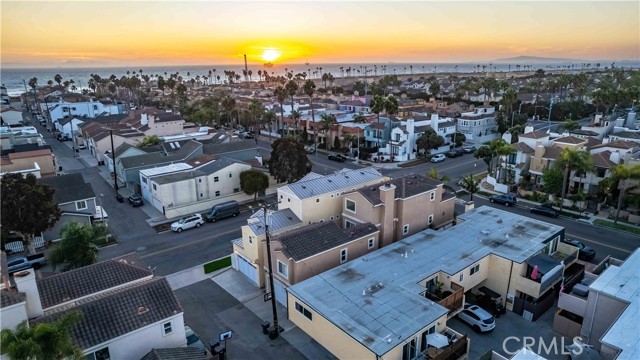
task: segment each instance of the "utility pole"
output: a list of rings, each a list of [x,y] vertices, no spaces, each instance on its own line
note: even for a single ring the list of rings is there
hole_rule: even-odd
[[[549,133],[551,129],[551,126],[550,121],[554,98],[551,98],[550,100],[550,104],[548,117]]]
[[[112,166],[114,175],[114,188],[116,192],[117,194],[118,192],[118,186],[117,173],[115,161],[115,152],[113,138],[112,130],[109,130],[111,143]]]
[[[267,207],[263,207],[264,214],[265,228],[265,234],[267,250],[268,264],[269,276],[269,280],[271,296],[271,300],[273,316],[273,324],[274,328],[273,333],[269,334],[270,338],[273,339],[277,338],[279,335],[279,328],[277,314],[276,302],[274,285],[273,274],[272,261],[272,257],[270,245],[270,239],[269,228],[271,221],[271,215]]]

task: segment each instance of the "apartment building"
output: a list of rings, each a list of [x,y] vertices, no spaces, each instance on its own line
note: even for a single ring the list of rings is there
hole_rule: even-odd
[[[451,224],[454,216],[455,194],[448,192],[444,190],[442,181],[429,178],[419,175],[409,175],[390,181],[383,185],[366,186],[345,194],[342,215],[342,225],[347,229],[356,227],[364,223],[371,223],[380,228],[380,248],[431,227],[438,228]]]
[[[562,243],[564,228],[501,210],[483,206],[458,217],[459,224],[443,231],[426,230],[289,287],[287,291],[289,319],[338,358],[413,359],[420,353],[432,359],[428,345],[429,334],[436,332],[446,335],[452,341],[445,350],[455,358],[464,358],[468,352],[469,340],[446,326],[447,319],[455,315],[462,309],[466,297],[486,293],[494,293],[506,303],[506,309],[534,321],[553,304],[565,268],[576,261],[577,248]]]
[[[495,108],[485,105],[485,106],[476,108],[472,111],[463,113],[461,115],[457,120],[457,128],[459,132],[464,134],[468,143],[472,143],[478,146],[486,142],[499,138],[498,127],[496,117]]]

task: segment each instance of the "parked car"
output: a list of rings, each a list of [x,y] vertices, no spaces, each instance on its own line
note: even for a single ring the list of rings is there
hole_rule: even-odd
[[[444,161],[446,159],[445,155],[441,154],[436,154],[431,158],[431,162],[434,163],[436,163]]]
[[[454,158],[460,156],[461,156],[465,153],[460,149],[452,149],[446,153],[444,154],[448,157]]]
[[[134,194],[128,197],[128,202],[134,207],[144,206],[143,205],[143,201],[142,197],[138,194]]]
[[[477,305],[465,305],[465,309],[458,314],[458,318],[462,321],[466,323],[470,326],[477,332],[487,332],[492,331],[495,327],[495,321],[494,317],[485,310],[481,308]]]
[[[463,148],[462,149],[464,153],[473,153],[477,150],[475,146],[473,145],[469,145],[467,146],[463,146]]]
[[[316,152],[315,148],[312,146],[306,146],[304,147],[307,154],[312,154]]]
[[[197,335],[190,327],[185,325],[185,331],[187,343],[187,347],[190,347],[195,348],[201,350],[204,355],[207,355],[208,351],[204,344]]]
[[[194,214],[189,216],[183,217],[178,221],[171,224],[171,230],[175,232],[182,232],[183,230],[187,230],[193,228],[197,228],[204,224],[204,220],[200,214]]]
[[[336,154],[329,154],[328,157],[329,161],[330,160],[341,162],[345,162],[346,161],[346,157],[342,156],[344,155]]]
[[[233,217],[237,216],[240,212],[240,210],[238,202],[233,200],[214,205],[209,212],[201,214],[205,221],[209,222],[213,222],[229,217]]]
[[[254,135],[253,134],[249,132],[245,132],[243,135],[244,139],[254,139]]]
[[[489,199],[491,203],[495,203],[502,204],[508,207],[509,206],[515,206],[517,202],[516,196],[507,194],[502,194],[500,195],[495,195],[491,197]]]
[[[560,215],[559,211],[555,209],[549,204],[543,204],[534,207],[530,209],[530,212],[536,214],[543,215],[556,218]]]
[[[86,149],[86,147],[87,149],[86,144],[82,143],[83,144],[79,144],[75,147],[77,147],[77,149]]]
[[[65,134],[59,134],[57,137],[58,141],[63,142],[68,141],[71,139]]]
[[[595,250],[585,245],[581,242],[576,240],[570,239],[565,238],[563,241],[564,243],[577,247],[579,250],[579,259],[582,260],[590,260],[594,258],[596,254]]]
[[[30,255],[11,258],[7,260],[7,266],[9,274],[32,268],[37,269],[44,265],[46,265],[47,261],[44,254],[33,254],[35,255]]]

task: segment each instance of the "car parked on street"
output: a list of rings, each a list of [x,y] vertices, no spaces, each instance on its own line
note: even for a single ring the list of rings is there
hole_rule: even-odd
[[[517,198],[513,195],[505,194],[500,194],[502,195],[496,195],[492,196],[489,200],[491,203],[495,203],[502,204],[508,207],[509,206],[515,206],[517,202]]]
[[[138,194],[134,194],[128,197],[128,202],[134,207],[138,207],[144,205],[142,197]]]
[[[552,207],[550,204],[541,204],[530,209],[530,212],[536,214],[552,217],[556,218],[559,216],[560,212]]]
[[[47,264],[47,260],[44,254],[35,254],[33,255],[21,256],[8,259],[7,262],[8,273],[11,274],[24,270],[32,268],[37,269],[42,266]]]
[[[453,158],[460,156],[461,156],[465,153],[460,149],[452,149],[446,153],[444,154],[448,157]]]
[[[171,230],[175,232],[181,232],[188,229],[197,228],[206,223],[200,214],[192,214],[194,215],[187,216],[182,218],[178,221],[171,224]]]
[[[346,157],[342,156],[344,155],[336,154],[329,154],[328,157],[329,160],[331,160],[339,162],[344,162],[346,161]]]
[[[312,154],[316,152],[315,148],[312,146],[306,146],[304,147],[307,154]]]
[[[215,205],[207,212],[202,214],[203,219],[207,222],[213,222],[230,217],[234,217],[240,214],[240,208],[238,202],[233,200],[228,201],[220,203]]]
[[[479,332],[487,332],[492,331],[495,327],[495,321],[494,317],[485,310],[481,308],[477,305],[471,305],[465,304],[465,309],[458,314],[458,318],[472,327],[474,331]]]
[[[596,251],[591,248],[585,245],[581,242],[576,240],[570,239],[565,238],[562,242],[576,247],[579,249],[579,256],[578,256],[580,260],[592,260],[596,255]]]
[[[187,343],[187,347],[190,347],[198,349],[202,351],[202,354],[207,355],[208,351],[204,344],[197,335],[190,327],[185,325],[185,332]]]
[[[462,149],[464,153],[473,153],[477,150],[475,146],[473,145],[469,145],[467,146],[463,146],[463,148]]]
[[[77,149],[84,149],[88,148],[86,146],[86,144],[82,143],[83,144],[79,144],[75,147],[77,147]]]
[[[436,154],[431,158],[431,162],[434,163],[436,163],[444,161],[446,159],[445,155],[441,154]]]

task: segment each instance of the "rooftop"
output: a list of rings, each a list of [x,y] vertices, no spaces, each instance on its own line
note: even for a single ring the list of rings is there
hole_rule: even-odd
[[[430,178],[420,175],[411,174],[392,180],[388,183],[396,186],[395,191],[395,199],[404,199],[435,190],[435,189],[444,182]],[[380,197],[380,185],[375,185],[371,186],[366,186],[356,190],[373,205],[378,205],[383,203]]]
[[[545,242],[563,231],[562,227],[494,208],[483,206],[458,217],[461,223],[444,231],[425,230],[367,255],[318,275],[288,288],[289,292],[376,354],[382,355],[447,313],[447,309],[420,295],[426,289],[418,283],[441,271],[452,276],[491,253],[516,262],[522,263],[542,250]]]
[[[367,168],[352,170],[345,169],[333,174],[307,180],[302,179],[294,183],[282,187],[281,189],[288,189],[301,199],[317,196],[327,193],[345,190],[353,190],[368,182],[379,181],[381,182],[386,178],[371,166]]]
[[[38,179],[39,184],[50,186],[55,190],[54,195],[55,201],[59,204],[63,204],[75,201],[93,198],[95,198],[95,194],[91,184],[90,183],[86,183],[81,173],[74,173],[58,176],[54,176]]]
[[[580,138],[572,136],[566,136],[564,137],[560,137],[553,140],[554,143],[559,143],[557,142],[568,144],[579,144],[586,143],[587,140],[585,139]]]
[[[192,169],[191,165],[184,163],[176,163],[168,165],[152,168],[141,170],[138,172],[142,175],[150,177],[164,174],[174,172]]]
[[[537,130],[527,133],[518,135],[519,138],[528,138],[537,139],[545,137],[549,136],[548,135],[547,130]]]
[[[209,358],[205,355],[203,355],[201,350],[196,348],[190,347],[179,347],[175,348],[153,349],[140,360],[205,360]]]
[[[288,209],[279,210],[271,212],[270,234],[283,229],[302,223],[300,219],[295,215],[291,209],[287,208]],[[264,212],[261,208],[248,219],[248,225],[255,234],[259,236],[265,233],[264,218]]]

